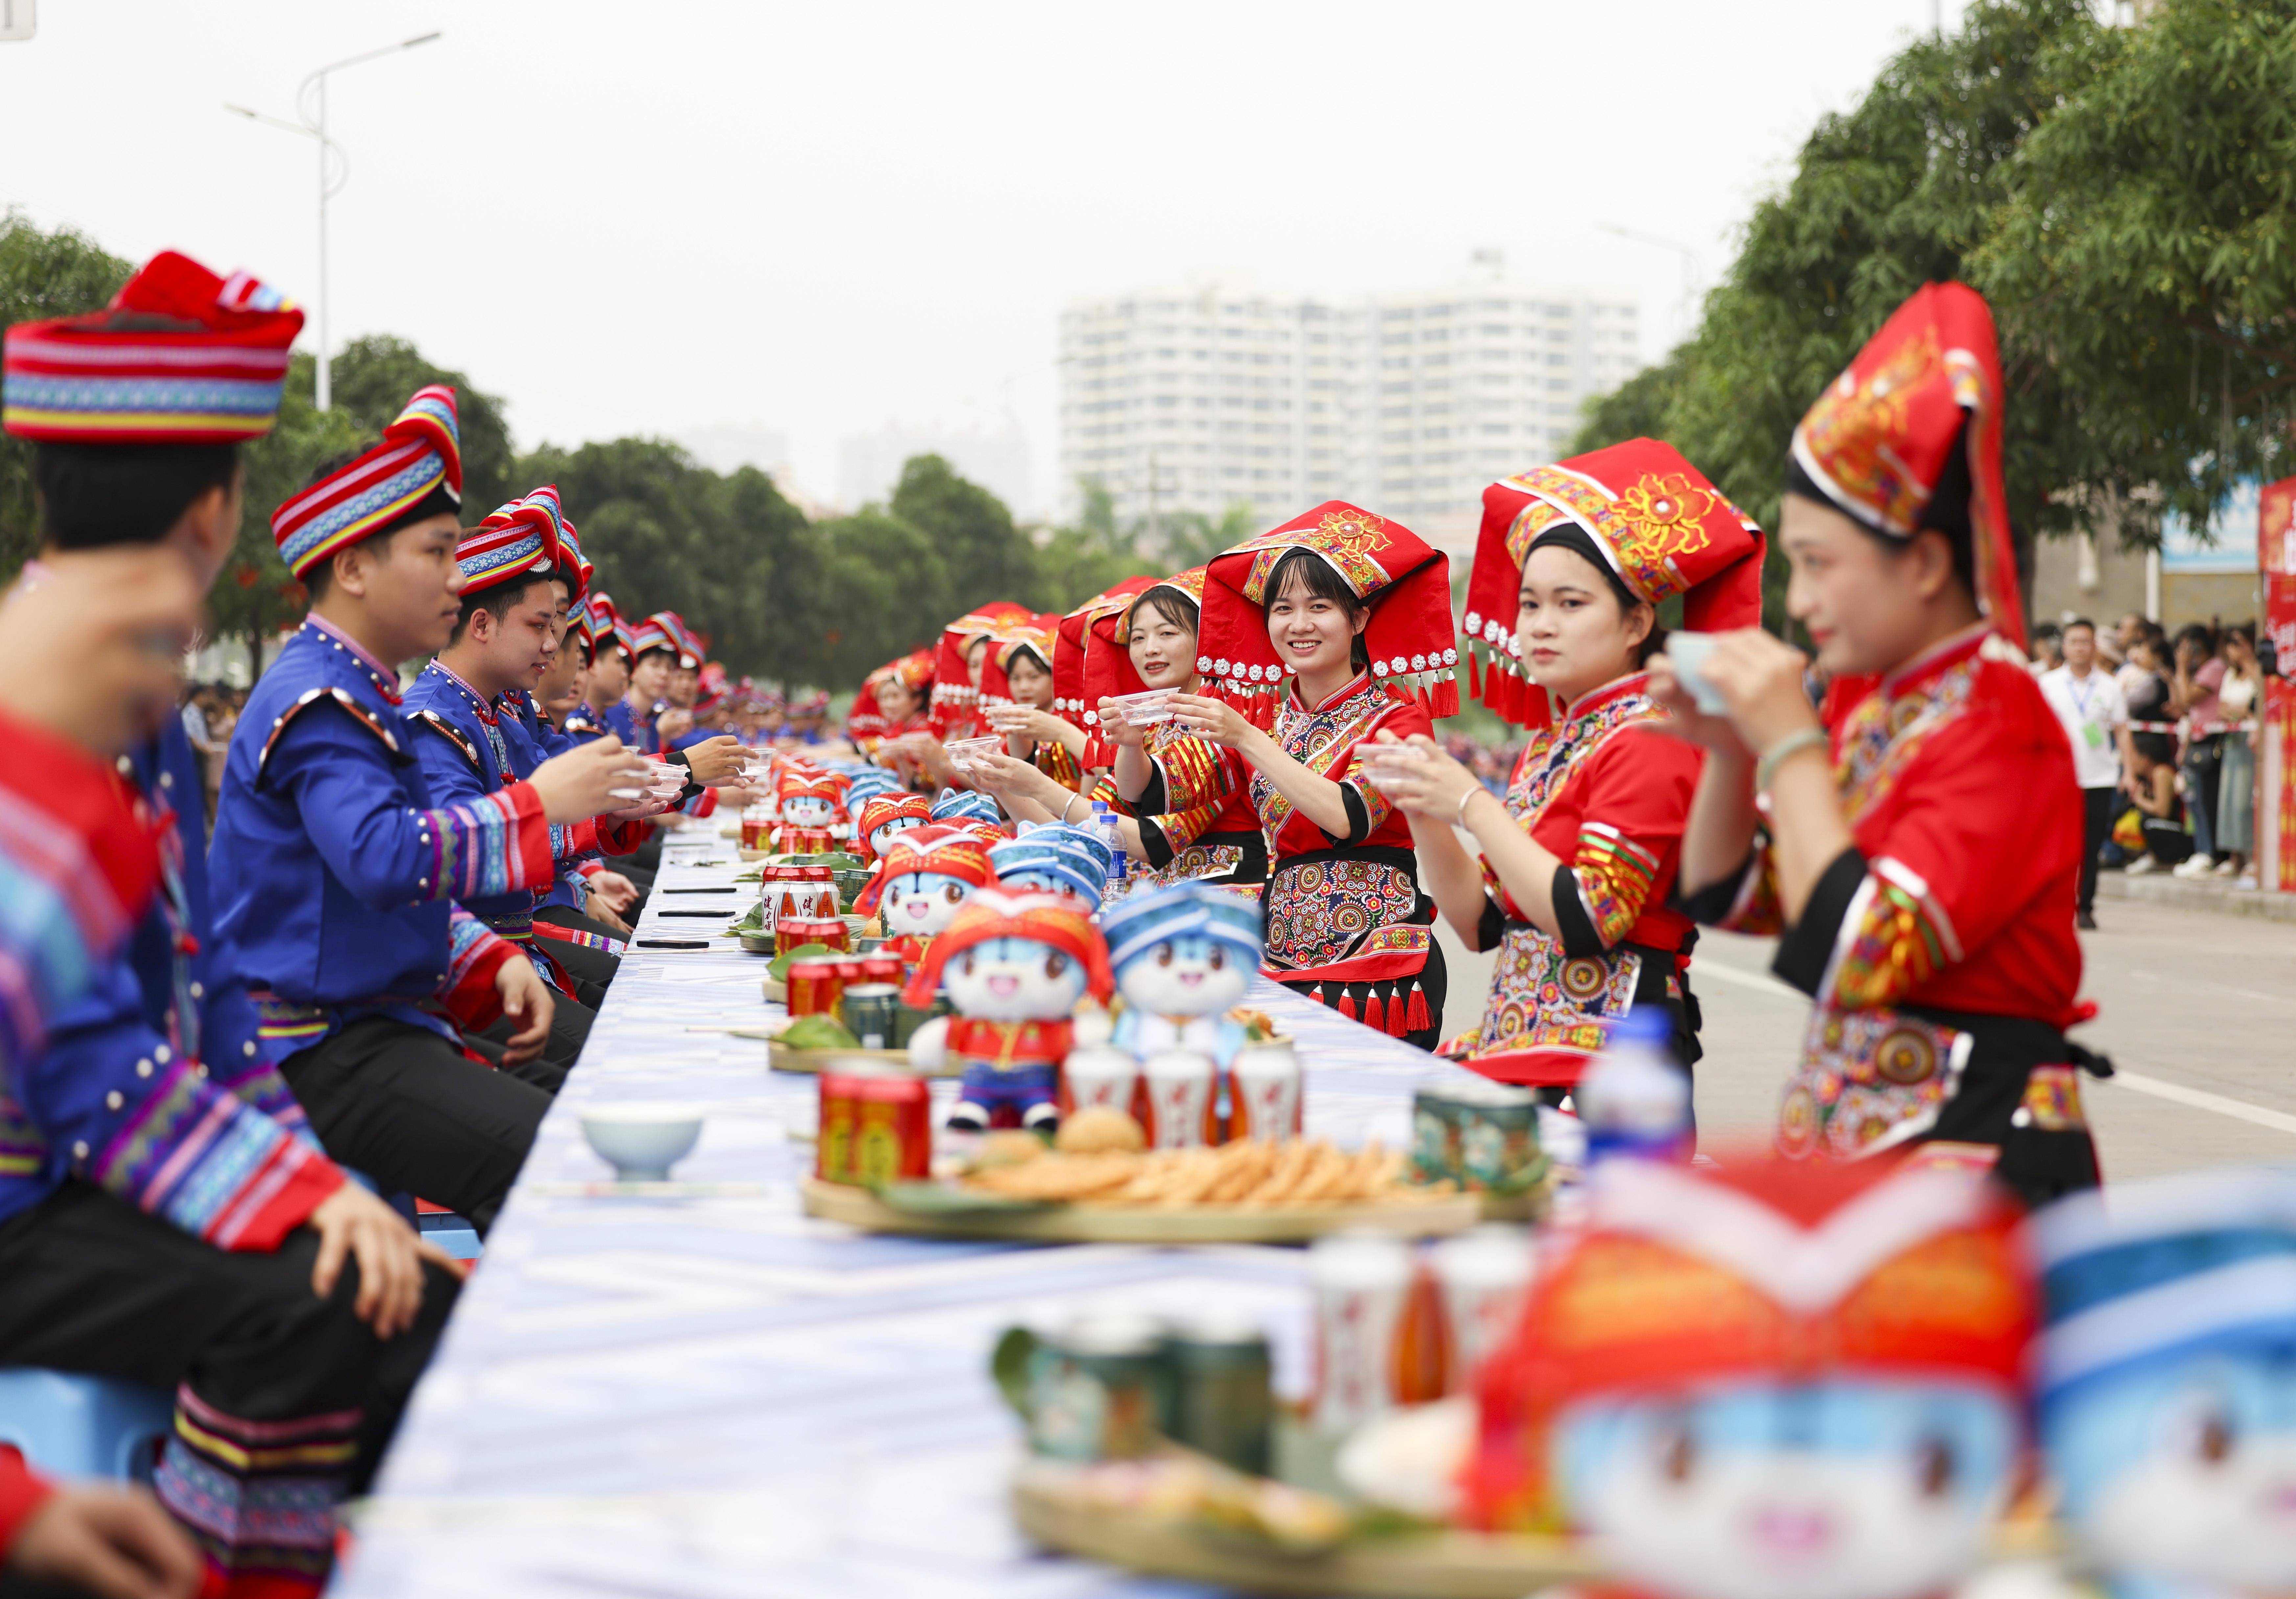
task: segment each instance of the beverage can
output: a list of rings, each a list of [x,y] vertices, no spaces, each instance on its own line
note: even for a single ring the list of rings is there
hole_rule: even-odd
[[[1037,1454],[1075,1461],[1135,1458],[1151,1453],[1168,1423],[1171,1382],[1160,1327],[1146,1317],[1103,1315],[1078,1318],[1055,1335],[1039,1338],[1029,1359],[1026,1405],[1030,1447]]]
[[[1449,1392],[1472,1391],[1475,1375],[1484,1360],[1513,1334],[1531,1282],[1536,1262],[1535,1243],[1527,1231],[1499,1226],[1486,1226],[1439,1242],[1431,1251],[1431,1267],[1440,1292],[1449,1347]]]
[[[1457,1072],[1422,1082],[1414,1090],[1413,1163],[1416,1177],[1427,1183],[1448,1178],[1468,1192],[1518,1193],[1536,1183],[1545,1172],[1538,1136],[1538,1099],[1532,1091]]]
[[[787,983],[787,1008],[792,1017],[836,1013],[842,988],[839,956],[816,955],[795,957],[790,964]]]
[[[1283,1143],[1300,1136],[1304,1110],[1303,1079],[1292,1039],[1275,1038],[1241,1046],[1231,1065],[1231,1137]]]
[[[930,1175],[931,1156],[930,1087],[922,1078],[890,1064],[860,1059],[832,1061],[819,1078],[819,1119],[816,1174],[823,1181],[872,1187],[903,1180],[921,1180]]]
[[[1172,1379],[1170,1436],[1177,1442],[1255,1476],[1268,1472],[1273,1404],[1270,1348],[1264,1332],[1250,1323],[1209,1316],[1176,1321],[1168,1327],[1165,1351]]]
[[[860,957],[860,981],[869,983],[886,983],[898,987],[906,981],[906,964],[897,955],[865,955]]]
[[[1059,1100],[1060,1113],[1064,1118],[1078,1111],[1100,1105],[1136,1115],[1141,1074],[1137,1060],[1127,1051],[1106,1046],[1078,1046],[1071,1049],[1062,1068]]]
[[[834,951],[845,952],[849,950],[850,934],[845,920],[840,916],[801,919],[797,924],[803,931],[802,942],[817,942]]]
[[[1319,1239],[1309,1247],[1308,1266],[1314,1303],[1314,1382],[1309,1403],[1310,1420],[1328,1434],[1348,1431],[1391,1407],[1395,1339],[1412,1281],[1413,1265],[1409,1246],[1395,1236],[1345,1232]]]
[[[1149,1113],[1146,1129],[1149,1146],[1157,1149],[1189,1148],[1217,1142],[1214,1120],[1218,1070],[1211,1057],[1196,1051],[1171,1050],[1151,1054],[1142,1065]]]
[[[892,1048],[900,1008],[898,988],[886,983],[857,983],[843,988],[840,1009],[840,1020],[865,1049]]]

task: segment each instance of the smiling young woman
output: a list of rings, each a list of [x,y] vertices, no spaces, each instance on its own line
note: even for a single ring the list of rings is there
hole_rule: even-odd
[[[1217,557],[1208,570],[1196,667],[1215,679],[1212,694],[1182,694],[1172,701],[1177,719],[1196,735],[1235,752],[1252,771],[1249,794],[1273,854],[1265,893],[1265,964],[1283,985],[1426,1049],[1439,1038],[1446,973],[1432,932],[1433,905],[1420,890],[1411,824],[1372,782],[1360,759],[1361,748],[1383,730],[1403,736],[1431,732],[1433,716],[1456,712],[1447,560],[1403,528],[1343,503],[1332,501]]]
[[[1687,985],[1694,927],[1669,900],[1701,757],[1694,746],[1661,732],[1666,713],[1650,698],[1644,664],[1661,644],[1655,604],[1679,594],[1693,627],[1747,627],[1759,622],[1761,533],[1669,445],[1640,439],[1512,478],[1488,488],[1465,629],[1496,657],[1480,682],[1486,701],[1532,728],[1504,799],[1489,796],[1472,774],[1424,737],[1374,752],[1378,783],[1414,820],[1422,866],[1438,907],[1470,949],[1499,951],[1489,1000],[1464,1062],[1496,1079],[1560,1090],[1574,1085],[1619,1017],[1635,1009],[1660,1008],[1671,1021],[1676,1057],[1687,1069],[1699,1056],[1697,1007]],[[1459,845],[1454,825],[1472,834],[1479,857]]]

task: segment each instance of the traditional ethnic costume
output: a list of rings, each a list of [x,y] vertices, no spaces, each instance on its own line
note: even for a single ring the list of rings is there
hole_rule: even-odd
[[[999,698],[1011,703],[1010,667],[1016,658],[1028,658],[1049,677],[1053,676],[1060,616],[1051,613],[1037,615],[1028,627],[1013,629],[1017,636],[992,644],[989,666],[996,677],[993,685],[984,672],[983,697],[993,704]],[[1033,742],[1023,758],[1067,790],[1078,791],[1084,783],[1083,768],[1065,745],[1056,741]]]
[[[1981,298],[1962,284],[1930,284],[1904,304],[1805,417],[1793,436],[1788,488],[1832,505],[1880,536],[1904,540],[1925,527],[1968,528],[1983,621],[1877,678],[1836,680],[1823,713],[1853,843],[1823,874],[1798,924],[1782,929],[1768,838],[1760,832],[1742,875],[1697,896],[1693,913],[1724,928],[1783,933],[1775,971],[1816,1001],[1802,1056],[1782,1105],[1778,1145],[1786,1154],[1859,1158],[1922,1144],[1923,1156],[1988,1167],[2030,1203],[2097,1182],[2097,1168],[2078,1088],[2080,1070],[2110,1070],[2063,1033],[2094,1013],[2077,999],[2082,962],[2073,917],[2083,832],[2070,752],[2061,726],[2025,668],[1987,652],[1989,632],[2021,643],[2023,627],[2002,481],[2002,382],[1992,318]]]
[[[1519,825],[1561,863],[1552,890],[1559,937],[1528,921],[1486,864],[1487,904],[1472,947],[1499,951],[1489,1002],[1461,1061],[1486,1076],[1517,1084],[1569,1087],[1604,1044],[1609,1024],[1636,1006],[1663,1006],[1672,1016],[1677,1056],[1686,1067],[1698,1058],[1696,1003],[1687,985],[1694,925],[1669,899],[1702,758],[1696,747],[1654,728],[1664,718],[1639,671],[1594,690],[1559,711],[1524,675],[1513,632],[1523,565],[1533,547],[1554,543],[1571,549],[1653,606],[1680,594],[1687,628],[1714,630],[1759,625],[1763,543],[1759,530],[1669,445],[1641,439],[1518,475],[1488,487],[1463,632],[1475,690],[1497,712],[1531,729],[1503,801]]]
[[[1126,611],[1138,595],[1164,580],[1145,574],[1123,580],[1060,617],[1054,643],[1054,711],[1088,733],[1097,726],[1096,708],[1089,699],[1086,685],[1086,659],[1089,635],[1095,622]]]
[[[397,673],[316,613],[308,619],[257,685],[232,739],[211,856],[226,967],[258,1002],[260,1054],[278,1064],[329,1150],[384,1186],[448,1205],[485,1231],[515,1177],[549,1099],[538,1087],[481,1066],[462,1052],[462,1038],[500,1020],[497,970],[524,952],[455,902],[532,892],[554,878],[555,849],[538,794],[521,781],[452,805],[434,798],[418,754],[424,734],[405,712]],[[460,468],[452,390],[420,390],[375,448],[283,504],[273,520],[283,559],[299,576],[357,539],[456,508]]]
[[[1036,614],[1014,602],[994,601],[950,622],[943,629],[937,647],[933,684],[928,715],[931,730],[942,742],[987,734],[989,731],[982,713],[989,684],[989,669],[998,643],[1019,637],[1022,629],[1033,627]],[[974,686],[966,658],[973,644],[986,639],[991,644],[988,657],[984,659],[981,686]]]
[[[1143,743],[1152,774],[1138,797],[1128,802],[1120,793],[1112,770],[1102,772],[1087,797],[1136,820],[1145,858],[1132,868],[1123,885],[1126,893],[1195,880],[1246,889],[1267,880],[1268,846],[1250,793],[1250,771],[1238,753],[1196,735],[1177,720],[1150,725]],[[1118,747],[1097,725],[1100,700],[1145,691],[1128,653],[1131,619],[1149,593],[1168,587],[1200,608],[1204,598],[1206,569],[1200,568],[1143,586],[1127,603],[1090,619],[1085,644],[1085,695],[1099,741],[1086,750],[1087,761],[1096,767],[1113,767]]]
[[[1240,705],[1254,721],[1268,723],[1284,753],[1340,785],[1351,825],[1344,835],[1332,835],[1299,815],[1262,774],[1254,773],[1249,791],[1274,855],[1265,895],[1267,970],[1280,982],[1382,1030],[1431,1049],[1438,1037],[1446,980],[1444,964],[1432,933],[1433,904],[1420,890],[1409,821],[1365,781],[1356,750],[1383,729],[1401,738],[1432,732],[1432,718],[1457,713],[1447,560],[1401,526],[1335,500],[1240,545],[1211,562],[1205,584],[1197,664],[1210,692]],[[1267,633],[1265,586],[1278,562],[1297,548],[1327,562],[1371,610],[1361,640],[1370,665],[1322,704],[1305,706]]]
[[[11,728],[11,748],[40,762],[39,799],[0,782],[0,972],[5,1051],[0,1103],[0,1362],[114,1375],[176,1390],[178,1414],[152,1486],[227,1582],[282,1596],[317,1593],[332,1562],[335,1503],[365,1485],[455,1297],[453,1280],[432,1269],[416,1326],[382,1345],[354,1315],[355,1273],[323,1300],[309,1288],[318,1239],[301,1224],[344,1183],[259,1042],[244,976],[226,949],[231,908],[212,914],[208,886],[241,887],[228,858],[206,875],[198,769],[171,718],[156,741],[103,775],[32,728]],[[135,274],[106,310],[8,331],[1,409],[8,432],[47,447],[119,448],[235,445],[269,430],[302,314],[244,273],[226,280],[169,251]]]
[[[848,719],[849,734],[864,756],[873,758],[885,742],[914,732],[929,731],[930,720],[926,708],[934,686],[935,656],[931,651],[920,650],[874,669],[865,679]],[[886,681],[900,681],[916,696],[919,709],[914,715],[897,723],[887,720],[877,705],[876,688]]]
[[[544,1062],[554,1070],[516,1069],[545,1087],[554,1088],[579,1054],[604,988],[612,979],[617,952],[593,947],[586,939],[605,932],[594,924],[570,927],[537,920],[537,913],[588,860],[633,851],[650,831],[645,822],[594,818],[550,827],[554,862],[553,882],[539,893],[529,888],[462,898],[461,904],[496,934],[524,947],[540,973],[566,1002],[555,1008]],[[528,779],[543,760],[576,742],[546,727],[523,688],[489,700],[439,659],[428,663],[406,697],[406,709],[421,734],[412,746],[435,803],[472,804]],[[537,577],[560,576],[573,583],[579,558],[561,545],[554,491],[540,491],[496,511],[457,545],[456,559],[464,577],[463,596]]]

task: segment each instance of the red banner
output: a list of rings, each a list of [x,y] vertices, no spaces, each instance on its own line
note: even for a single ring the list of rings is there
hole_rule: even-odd
[[[2264,603],[2259,635],[2270,639],[2276,653],[2279,675],[2268,680],[2256,736],[2259,793],[2257,812],[2259,849],[2259,882],[2266,887],[2296,893],[2296,680],[2290,676],[2296,673],[2296,477],[2266,486],[2261,492],[2259,551]]]

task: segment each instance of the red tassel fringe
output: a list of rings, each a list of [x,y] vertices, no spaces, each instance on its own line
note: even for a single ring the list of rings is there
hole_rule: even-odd
[[[1433,1023],[1422,985],[1414,981],[1407,1011],[1407,1026],[1404,1030],[1407,1032],[1423,1031],[1432,1027]]]
[[[1405,1037],[1410,1029],[1405,996],[1398,983],[1391,991],[1388,1009],[1388,1021],[1387,1030],[1390,1036],[1399,1039]]]
[[[1342,985],[1335,1008],[1340,1015],[1351,1021],[1357,1019],[1357,1009],[1352,996]]]
[[[1373,1030],[1386,1031],[1386,1021],[1378,988],[1374,987],[1367,995],[1366,1003],[1362,1017],[1363,1023]]]

